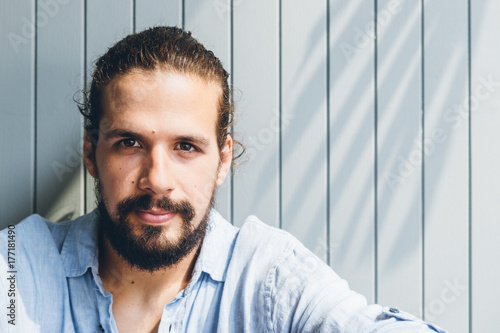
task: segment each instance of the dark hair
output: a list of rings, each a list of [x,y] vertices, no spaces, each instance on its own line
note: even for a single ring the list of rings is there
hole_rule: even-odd
[[[100,122],[102,117],[101,100],[101,95],[104,87],[113,79],[125,75],[133,70],[153,71],[158,69],[196,75],[219,84],[222,90],[219,100],[219,106],[217,118],[217,143],[220,151],[222,151],[227,135],[231,134],[234,112],[232,96],[228,82],[229,75],[213,52],[208,50],[188,32],[176,27],[166,27],[160,26],[148,29],[139,33],[132,34],[119,41],[95,62],[95,69],[92,76],[90,91],[84,91],[84,102],[79,105],[80,112],[85,118],[85,129],[90,133],[93,146],[97,144]],[[236,157],[233,156],[233,161],[241,155],[243,151]]]

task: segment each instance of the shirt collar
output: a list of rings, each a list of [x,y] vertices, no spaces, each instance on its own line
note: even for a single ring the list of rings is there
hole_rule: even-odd
[[[97,272],[98,264],[98,219],[96,209],[90,213],[80,217],[70,223],[70,226],[62,247],[61,254],[67,277],[75,277],[83,275],[87,271],[89,267]]]
[[[234,244],[238,232],[238,228],[232,225],[226,220],[213,208],[209,218],[207,230],[198,259],[193,272],[193,280],[196,280],[198,275],[203,271],[210,275],[213,280],[221,282],[225,281],[227,269],[232,255]]]
[[[98,273],[98,218],[96,210],[86,215],[80,217],[70,223],[70,226],[62,247],[61,254],[63,261],[67,277],[75,277],[83,275],[90,267],[94,273]],[[215,209],[212,209],[209,216],[207,231],[203,242],[202,247],[193,272],[193,280],[196,280],[202,272],[208,273],[213,280],[221,282],[225,281],[227,269],[231,256],[238,229],[225,220]]]

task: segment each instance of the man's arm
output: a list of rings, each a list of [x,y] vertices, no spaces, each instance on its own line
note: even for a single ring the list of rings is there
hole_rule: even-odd
[[[365,297],[349,289],[347,282],[343,280],[328,266],[303,246],[299,244],[274,270],[269,273],[268,286],[272,291],[269,299],[271,311],[271,321],[276,332],[416,332],[446,332],[436,326],[426,323],[410,314],[394,308],[384,307],[377,305],[367,305]]]

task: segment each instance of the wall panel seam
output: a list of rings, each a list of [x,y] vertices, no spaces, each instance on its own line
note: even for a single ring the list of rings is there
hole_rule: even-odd
[[[32,196],[33,194],[32,203],[32,213],[37,213],[37,117],[37,111],[38,107],[37,102],[38,95],[37,92],[38,70],[38,20],[37,16],[38,4],[38,0],[35,0],[34,5],[34,20],[35,24],[34,47],[34,53],[33,58],[34,64],[33,68],[34,72],[33,82],[34,88],[34,93],[33,110],[34,114],[33,125],[33,189]]]
[[[230,80],[230,84],[232,88],[230,91],[232,101],[234,106],[234,90],[233,92],[234,84],[234,4],[232,0],[230,2],[230,62],[230,73],[231,71]],[[234,226],[234,169],[231,165],[230,174],[230,194],[229,198],[230,202],[229,206],[230,208],[230,221]],[[234,126],[234,121],[230,130],[233,134]],[[235,120],[233,114],[233,118],[231,121]]]
[[[182,0],[181,3],[181,23],[182,29],[185,29],[185,1],[187,0]]]
[[[132,9],[132,28],[134,33],[136,33],[136,21],[137,7],[136,0],[133,0],[132,3],[133,8]]]
[[[84,73],[83,78],[83,91],[87,90],[87,73],[88,69],[87,64],[87,0],[84,0],[84,16],[83,20],[84,28],[83,35],[84,33],[83,60],[83,69]],[[83,168],[84,194],[83,196],[84,200],[84,211],[86,215],[88,212],[87,208],[88,206],[88,201],[87,194],[90,189],[88,189],[88,177],[85,164]],[[84,98],[83,102],[85,103],[85,94],[81,97]],[[85,123],[85,118],[84,121]]]
[[[376,304],[378,300],[378,129],[377,131],[378,123],[378,47],[378,28],[377,26],[378,22],[377,18],[378,0],[374,0],[373,6],[374,32],[375,37],[374,44],[374,299]]]
[[[326,254],[327,264],[330,265],[331,258],[330,237],[330,165],[330,0],[326,0],[326,119],[326,160],[327,164],[326,171],[326,204]]]
[[[282,80],[282,0],[278,0],[278,50],[278,54],[279,62],[278,64],[279,98],[278,104],[279,112],[279,161],[278,165],[279,171],[279,196],[278,200],[279,204],[279,227],[281,230],[282,226],[283,207],[282,200],[282,156],[283,144],[282,146],[283,138],[282,115],[282,97],[283,93]]]
[[[425,321],[425,310],[424,312],[425,304],[425,156],[424,152],[425,130],[425,82],[424,78],[425,72],[425,44],[424,25],[425,21],[424,12],[424,0],[421,0],[421,154],[422,158],[421,175],[421,247],[422,273],[421,277],[422,281],[422,316]]]
[[[468,166],[469,186],[468,211],[468,260],[468,286],[469,284],[468,293],[468,300],[469,332],[470,333],[472,332],[472,263],[472,192],[472,135],[471,98],[471,79],[472,81],[471,72],[471,67],[472,65],[471,58],[471,2],[472,1],[468,0],[468,14],[467,12],[468,26],[468,68],[468,113]]]

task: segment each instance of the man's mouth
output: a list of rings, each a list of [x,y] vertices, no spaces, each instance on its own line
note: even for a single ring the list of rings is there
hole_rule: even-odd
[[[158,208],[153,208],[149,210],[139,210],[135,211],[135,213],[143,223],[151,225],[161,225],[167,222],[173,218],[177,214],[176,212],[168,211]]]

